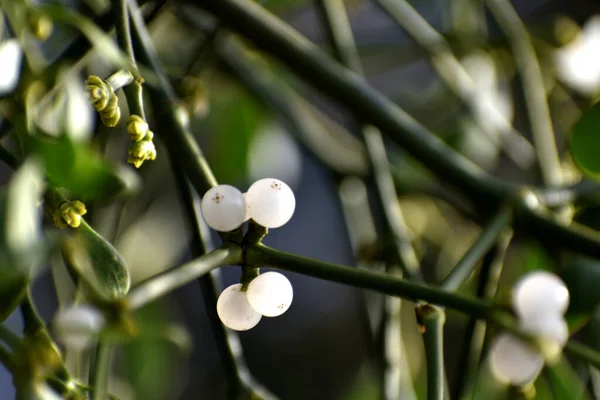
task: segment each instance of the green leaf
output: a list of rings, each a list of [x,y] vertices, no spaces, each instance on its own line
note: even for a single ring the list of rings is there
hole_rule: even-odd
[[[249,148],[251,139],[259,127],[264,115],[264,110],[254,97],[237,86],[229,86],[219,81],[219,89],[211,89],[212,95],[208,122],[214,135],[211,136],[210,142],[206,143],[206,156],[218,180],[224,182],[233,182],[245,176]]]
[[[81,225],[75,229],[75,234],[63,242],[63,255],[68,266],[73,269],[82,281],[92,286],[95,291],[106,298],[113,299],[123,298],[130,289],[130,276],[125,261],[111,244],[90,227],[83,219]]]
[[[570,260],[563,265],[559,271],[559,275],[569,289],[570,299],[568,315],[572,316],[581,315],[591,315],[600,303],[600,292],[598,288],[600,285],[600,262],[594,259],[578,256]]]
[[[583,114],[573,127],[569,142],[569,147],[573,158],[577,166],[586,174],[595,179],[600,179],[600,103],[597,103],[585,112]]]
[[[168,398],[173,398],[174,387],[181,376],[182,354],[174,342],[167,340],[149,340],[145,336],[153,331],[166,329],[170,313],[161,303],[155,302],[136,312],[137,325],[141,333],[137,338],[123,346],[125,365],[125,375],[137,398],[148,400],[158,400]]]
[[[585,388],[585,384],[571,366],[566,359],[562,358],[555,365],[546,365],[544,372],[552,393],[552,398],[556,400],[570,400],[572,399],[587,400],[591,399]]]
[[[131,170],[119,169],[105,161],[97,154],[85,145],[72,142],[65,134],[58,138],[34,138],[34,149],[42,159],[46,168],[48,181],[53,185],[67,189],[73,196],[83,200],[102,199],[133,191],[139,186],[139,178]]]

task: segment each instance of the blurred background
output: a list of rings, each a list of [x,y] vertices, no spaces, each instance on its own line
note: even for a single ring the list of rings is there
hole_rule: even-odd
[[[352,116],[292,75],[283,66],[236,37],[233,47],[294,104],[297,118],[309,128],[299,129],[253,88],[252,75],[236,66],[236,53],[207,49],[204,45],[207,36],[191,25],[181,10],[166,4],[148,23],[161,60],[190,113],[193,130],[220,184],[232,184],[244,191],[258,178],[273,177],[287,182],[295,192],[297,205],[293,219],[282,228],[271,230],[264,243],[275,248],[330,262],[348,265],[367,264],[376,269],[382,214],[373,208],[373,219],[368,215],[374,189],[358,178],[366,168],[364,153]],[[414,0],[407,3],[446,39],[456,58],[475,84],[480,103],[493,103],[496,112],[466,105],[430,61],[431,53],[416,42],[383,5],[391,1],[346,0],[346,4],[367,81],[460,152],[487,171],[511,182],[541,184],[540,174],[533,161],[532,140],[521,83],[508,41],[482,2],[475,0]],[[380,347],[370,328],[368,304],[376,306],[381,298],[354,288],[286,272],[294,288],[294,301],[289,311],[279,318],[264,318],[256,328],[239,334],[245,357],[254,377],[282,399],[376,399],[380,393]],[[142,310],[139,316],[151,331],[167,333],[140,339],[119,349],[112,391],[121,399],[226,399],[226,380],[197,283],[192,283]],[[565,148],[571,127],[584,110],[594,103],[600,88],[600,5],[593,1],[521,0],[512,3],[530,31],[541,69],[567,185],[581,179]],[[115,244],[129,265],[134,283],[190,259],[186,232],[169,160],[159,138],[170,132],[157,132],[158,159],[138,170],[144,186],[133,198],[107,203],[88,204],[91,225]],[[392,143],[386,144],[394,171],[400,204],[428,282],[440,282],[479,235],[480,229],[469,216],[469,205]],[[62,99],[40,117],[49,131],[57,112],[66,112],[76,130],[110,160],[123,163],[127,153],[124,117],[116,132],[103,127],[86,102],[82,84],[89,73],[106,76],[113,72],[101,55],[91,53],[81,65],[60,64],[70,84]],[[423,346],[411,303],[402,302],[399,338],[402,400],[423,398],[425,377]],[[316,2],[305,0],[264,0],[258,2],[329,52]],[[539,243],[516,240],[509,245],[497,297],[502,297],[514,279],[530,269],[552,268],[552,261]],[[466,317],[449,311],[446,326],[446,367],[451,383],[456,375]],[[43,317],[49,321],[70,288],[61,288],[56,296],[50,269],[35,282],[34,297]],[[77,35],[76,31],[56,23],[52,34],[39,51],[56,58]],[[11,30],[5,26],[0,52],[0,89],[7,92],[14,56],[6,49]],[[105,12],[107,5],[101,0],[62,3],[92,18]],[[15,398],[10,375],[0,367],[0,399]],[[239,280],[239,267],[227,267],[221,271],[225,287]],[[21,330],[20,314],[14,313],[6,323],[12,330]],[[208,16],[194,11],[209,32],[215,22]],[[460,291],[472,296],[476,283],[469,281]],[[11,171],[0,164],[4,183]],[[584,380],[589,373],[574,368]],[[507,134],[506,121],[515,127]]]

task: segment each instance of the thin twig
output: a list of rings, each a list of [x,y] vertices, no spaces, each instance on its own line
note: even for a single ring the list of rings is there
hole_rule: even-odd
[[[135,0],[127,0],[133,27],[132,38],[134,50],[140,60],[149,65],[158,78],[159,86],[148,88],[156,118],[157,130],[157,137],[163,140],[171,156],[185,172],[186,175],[197,192],[202,194],[217,184],[215,177],[188,127],[188,115],[183,115],[183,111],[176,106],[178,102],[174,90],[168,80],[157,57],[140,11]]]
[[[470,276],[486,253],[494,246],[498,239],[511,223],[513,214],[512,207],[507,206],[503,206],[488,222],[484,227],[480,236],[477,240],[462,257],[444,280],[440,283],[440,287],[445,290],[454,291],[458,289]]]
[[[261,244],[248,246],[246,253],[246,263],[267,266],[299,273],[360,288],[373,290],[386,294],[414,301],[422,301],[442,307],[453,309],[479,319],[486,319],[536,346],[535,339],[530,334],[518,328],[515,320],[505,311],[495,308],[489,301],[471,298],[448,292],[428,285],[412,283],[403,279],[383,274],[317,260],[273,249]],[[566,351],[600,368],[600,353],[590,347],[576,341],[569,341],[565,348]]]
[[[423,335],[426,359],[427,371],[427,400],[443,400],[445,388],[444,369],[443,338],[443,328],[445,321],[445,314],[443,309],[429,305],[425,305],[416,309],[418,318],[421,322],[424,330]]]
[[[460,61],[455,57],[450,47],[442,35],[433,28],[406,0],[375,0],[379,5],[423,48],[430,54],[432,65],[451,90],[469,107],[472,116],[483,131],[487,133],[489,138],[495,140],[497,130],[503,137],[502,145],[506,151],[507,155],[518,165],[523,168],[529,167],[534,160],[535,156],[532,145],[518,132],[514,129],[509,121],[505,118],[490,100],[479,95],[479,91],[468,72],[464,68]],[[484,109],[485,113],[480,112]]]
[[[381,273],[363,270],[351,267],[338,265],[284,252],[261,245],[249,246],[246,252],[246,262],[250,264],[263,265],[295,272],[366,289],[375,290],[381,293],[404,298],[413,301],[424,301],[441,306],[450,308],[479,317],[487,317],[492,309],[491,303],[484,301],[468,298],[458,294],[450,293],[429,285],[413,283],[404,279]]]
[[[453,387],[452,399],[471,399],[477,377],[486,331],[487,325],[485,321],[471,318],[466,328],[457,370],[461,372],[456,379],[456,383]],[[495,245],[486,255],[483,260],[481,270],[478,276],[477,290],[476,294],[478,298],[491,300],[495,295],[503,266],[507,248],[512,238],[512,232],[506,232]]]
[[[374,125],[404,148],[439,176],[470,194],[473,198],[486,202],[496,202],[515,189],[511,185],[490,177],[468,160],[452,150],[439,139],[383,95],[370,87],[359,76],[336,63],[314,45],[276,17],[268,13],[255,3],[239,0],[222,0],[218,1],[194,2],[196,6],[206,9],[218,17],[231,29],[241,33],[260,47],[283,61],[293,70],[325,94],[338,100],[347,106],[361,120]]]
[[[107,343],[101,343],[98,344],[94,366],[94,374],[92,384],[93,389],[94,387],[92,400],[105,400],[108,394],[110,378],[112,369],[111,367],[114,353],[114,345]]]
[[[135,285],[128,294],[126,300],[129,307],[133,310],[137,309],[150,302],[155,300],[168,293],[178,288],[187,284],[209,272],[215,268],[226,265],[235,265],[240,263],[242,254],[242,250],[239,246],[231,244],[227,244],[189,262],[172,269],[163,272]]]
[[[380,131],[375,127],[362,125],[361,130],[377,190],[376,195],[379,208],[383,213],[387,233],[393,242],[395,252],[392,262],[387,265],[399,265],[404,275],[411,280],[422,281],[419,262],[411,243],[410,234],[397,198],[393,177],[389,167],[389,163],[383,139]],[[336,58],[358,75],[363,75],[362,67],[344,4],[342,0],[317,0],[318,8],[327,28],[329,42],[334,50]],[[359,120],[354,123],[361,124]]]
[[[372,88],[362,79],[333,61],[315,46],[286,24],[254,3],[240,0],[221,0],[193,3],[218,17],[229,27],[285,63],[288,67],[321,91],[337,100],[362,119],[372,123],[411,154],[443,180],[462,190],[464,194],[468,195],[478,209],[498,205],[516,194],[521,188],[490,176],[444,144],[433,134],[384,96]],[[528,208],[520,208],[515,216],[516,227],[549,243],[556,243],[565,248],[571,248],[584,254],[595,257],[600,256],[600,237],[576,226],[572,230],[548,216]],[[192,2],[192,0],[179,0],[183,2]]]
[[[129,63],[129,71],[135,76],[133,82],[123,88],[126,97],[130,115],[138,115],[145,121],[145,116],[143,103],[142,80],[138,70],[132,43],[131,32],[129,20],[128,4],[128,0],[118,0],[117,13],[116,34],[119,47],[126,53]]]
[[[517,13],[508,0],[485,0],[488,7],[496,19],[500,27],[504,32],[508,39],[514,55],[517,67],[521,76],[526,104],[536,149],[544,182],[548,185],[561,185],[563,180],[558,151],[556,145],[553,128],[540,66],[528,33]]]

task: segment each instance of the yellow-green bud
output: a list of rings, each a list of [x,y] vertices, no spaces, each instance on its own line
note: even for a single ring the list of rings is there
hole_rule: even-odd
[[[140,116],[136,115],[131,115],[128,119],[127,130],[131,137],[132,141],[138,142],[145,138],[149,131],[149,127],[147,123]],[[146,139],[147,141],[152,139],[151,137]]]
[[[71,202],[66,202],[60,205],[59,210],[60,214],[66,223],[71,227],[76,228],[80,226],[82,219],[82,215],[85,215],[87,212],[85,205],[79,201],[69,201]]]
[[[53,24],[51,19],[44,15],[35,12],[31,12],[28,17],[28,22],[29,28],[32,34],[35,38],[39,40],[44,41],[49,37],[53,30]]]
[[[59,210],[54,210],[51,214],[52,219],[56,227],[60,228],[61,229],[67,228],[69,226],[65,221],[62,216],[62,215]]]
[[[103,80],[99,77],[94,75],[90,75],[86,81],[86,89],[90,98],[90,102],[94,108],[98,111],[100,111],[104,109],[108,103],[110,96],[113,92],[112,88]]]
[[[132,143],[128,153],[129,155],[127,162],[134,165],[137,169],[142,165],[144,161],[149,160],[156,160],[156,150],[154,145],[151,140],[144,140],[139,142],[134,142]]]
[[[102,123],[108,127],[112,127],[116,126],[120,118],[120,110],[118,104],[118,98],[110,84],[103,80],[99,77],[91,74],[86,81],[86,87],[92,106],[99,112]]]

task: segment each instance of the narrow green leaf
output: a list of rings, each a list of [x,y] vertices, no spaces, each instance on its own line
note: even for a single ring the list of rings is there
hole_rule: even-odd
[[[130,287],[130,275],[124,260],[112,245],[89,226],[83,219],[80,225],[75,231],[74,235],[63,242],[63,255],[68,266],[74,270],[83,282],[90,284],[97,293],[109,299],[120,299],[126,295]]]
[[[562,358],[559,362],[553,365],[546,365],[544,372],[552,393],[552,398],[556,400],[570,400],[574,399],[583,400],[589,400],[591,399],[585,388],[585,384],[573,369],[566,359]]]
[[[570,150],[574,160],[578,167],[586,174],[595,179],[600,179],[600,104],[599,102],[585,112],[575,124],[572,130],[569,143]]]

